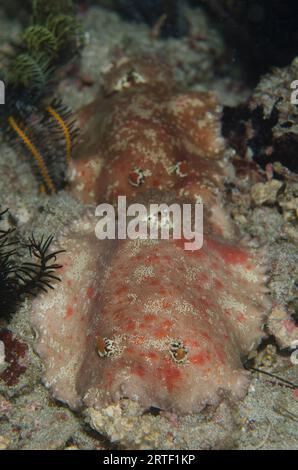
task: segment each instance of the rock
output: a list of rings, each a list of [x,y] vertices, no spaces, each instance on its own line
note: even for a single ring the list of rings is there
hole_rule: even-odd
[[[298,220],[298,184],[294,181],[289,181],[286,186],[284,192],[278,198],[278,203],[282,210],[284,219],[289,222],[294,222]]]
[[[142,409],[137,403],[130,400],[124,400],[119,404],[111,405],[100,410],[91,407],[86,410],[86,417],[91,427],[113,443],[117,443],[121,448],[142,450],[147,449],[221,449],[233,447],[236,430],[236,423],[232,408],[229,404],[223,402],[215,409],[211,408],[208,415],[194,415],[180,418],[175,414],[169,412],[151,413],[143,413]]]
[[[251,190],[251,196],[253,201],[256,205],[271,204],[269,205],[275,204],[278,193],[283,185],[282,181],[274,180],[274,179],[266,183],[258,183],[254,185]]]

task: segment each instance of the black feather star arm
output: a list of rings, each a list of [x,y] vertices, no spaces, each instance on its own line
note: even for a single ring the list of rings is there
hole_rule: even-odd
[[[36,295],[41,291],[46,291],[54,288],[53,284],[61,280],[55,273],[63,266],[56,262],[58,254],[65,250],[52,252],[50,249],[54,236],[44,237],[37,241],[33,234],[25,244],[20,242],[17,237],[14,229],[0,230],[0,318],[8,319],[15,311],[17,307],[24,299],[26,295]],[[31,261],[21,261],[22,252],[21,248],[28,249]],[[5,211],[0,214],[0,222],[3,218],[3,215],[8,211]]]
[[[41,290],[46,291],[54,288],[52,284],[55,281],[60,281],[59,277],[55,275],[55,272],[63,266],[57,263],[56,264],[57,255],[65,251],[66,250],[61,250],[53,252],[49,252],[49,249],[52,243],[54,237],[50,236],[45,239],[43,235],[40,241],[36,241],[33,234],[29,239],[29,242],[25,245],[29,250],[31,258],[35,258],[36,262],[25,262],[19,267],[18,276],[22,284],[20,287],[20,294],[27,294],[36,295]]]
[[[37,180],[41,191],[49,194],[53,194],[64,188],[68,181],[68,171],[72,158],[73,150],[79,133],[73,113],[56,98],[52,98],[48,100],[41,96],[37,97],[28,92],[18,92],[9,85],[6,90],[6,104],[0,108],[1,130],[2,138],[28,161]]]

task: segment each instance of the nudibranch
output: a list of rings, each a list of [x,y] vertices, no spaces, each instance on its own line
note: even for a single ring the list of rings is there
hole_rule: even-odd
[[[221,108],[214,93],[185,91],[176,85],[167,66],[155,58],[149,56],[138,60],[124,59],[107,74],[105,92],[97,99],[79,111],[78,124],[80,131],[80,141],[74,154],[71,191],[74,196],[86,203],[110,202],[115,203],[119,195],[125,195],[132,200],[142,192],[153,188],[164,191],[171,190],[181,197],[186,197],[196,202],[203,201],[210,211],[214,225],[213,230],[218,230],[220,234],[234,232],[222,207],[222,191],[225,178],[234,171],[224,158],[225,143],[221,135]]]
[[[73,147],[78,132],[74,125],[71,113],[60,101],[53,99],[48,103],[44,103],[45,100],[33,99],[30,94],[8,89],[8,102],[0,110],[3,138],[16,148],[18,152],[29,162],[39,184],[40,191],[49,194],[54,194],[65,186],[67,178],[67,171],[71,161]]]
[[[126,398],[136,401],[145,409],[154,407],[182,414],[198,412],[207,404],[216,404],[225,397],[240,398],[246,394],[250,374],[242,366],[242,358],[257,346],[264,334],[262,328],[270,306],[265,285],[265,270],[263,256],[241,245],[223,204],[223,187],[225,179],[234,177],[232,167],[225,158],[225,144],[220,133],[220,108],[213,93],[182,91],[173,83],[168,70],[155,59],[127,60],[110,72],[104,95],[80,111],[81,142],[73,162],[74,168],[71,192],[86,203],[108,202],[116,204],[117,196],[126,195],[128,199],[148,204],[152,198],[161,202],[190,200],[204,202],[204,242],[201,250],[185,251],[183,240],[98,240],[95,235],[96,217],[90,208],[59,235],[56,248],[63,247],[66,251],[59,256],[62,282],[53,292],[42,294],[32,303],[32,323],[37,333],[36,348],[44,363],[44,382],[56,398],[74,408],[87,407],[101,408]]]

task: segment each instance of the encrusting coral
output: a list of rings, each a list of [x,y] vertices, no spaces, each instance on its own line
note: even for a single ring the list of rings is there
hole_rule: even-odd
[[[53,81],[54,70],[60,62],[65,62],[71,58],[76,54],[83,43],[83,30],[75,15],[75,8],[72,1],[40,0],[34,0],[32,3],[32,12],[31,25],[27,27],[23,34],[22,43],[19,47],[19,52],[12,58],[7,75],[7,81],[17,89],[25,89],[35,93],[44,93],[45,88],[49,88]]]
[[[129,200],[149,205],[150,201],[204,203],[204,243],[201,250],[184,250],[184,240],[98,240],[95,235],[95,227],[98,220],[90,208],[58,237],[58,244],[67,251],[60,255],[62,283],[52,292],[38,297],[33,304],[31,320],[37,334],[36,348],[45,366],[44,381],[55,397],[67,403],[73,408],[84,406],[99,408],[126,398],[136,401],[145,409],[152,406],[183,414],[200,411],[206,404],[216,404],[224,397],[240,398],[246,394],[250,374],[242,368],[241,359],[257,346],[263,336],[262,325],[270,307],[265,286],[265,267],[262,253],[255,253],[240,243],[223,203],[223,186],[226,178],[233,178],[233,170],[225,156],[225,145],[220,132],[220,108],[213,93],[187,92],[176,87],[166,67],[153,58],[124,60],[109,73],[104,96],[82,109],[78,117],[82,131],[81,143],[73,161],[72,193],[87,203],[109,202],[116,204],[117,196],[125,194]]]

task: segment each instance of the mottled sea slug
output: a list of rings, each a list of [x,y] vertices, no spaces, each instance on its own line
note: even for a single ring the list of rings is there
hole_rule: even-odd
[[[235,230],[223,203],[223,186],[226,178],[233,178],[233,169],[225,157],[225,143],[220,134],[220,108],[213,93],[181,91],[172,81],[169,71],[152,58],[145,60],[125,60],[109,74],[105,94],[79,112],[82,134],[81,143],[73,160],[74,174],[71,190],[75,196],[88,203],[110,202],[116,204],[119,194],[148,205],[150,200],[204,202],[204,242],[202,250],[190,251],[184,250],[184,240],[98,240],[95,235],[96,217],[92,208],[58,236],[58,245],[67,251],[60,255],[62,283],[52,292],[38,297],[33,303],[32,322],[37,334],[36,349],[45,364],[44,381],[55,397],[75,408],[86,406],[100,408],[127,398],[136,401],[146,409],[152,406],[182,414],[198,412],[207,404],[216,404],[225,397],[240,398],[246,394],[250,376],[242,365],[242,359],[257,346],[263,336],[262,325],[270,307],[265,286],[265,272],[263,255],[252,251],[239,243]]]

